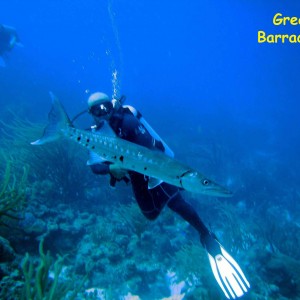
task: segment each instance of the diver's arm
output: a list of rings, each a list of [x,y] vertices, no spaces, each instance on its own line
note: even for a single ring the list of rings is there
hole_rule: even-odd
[[[96,164],[90,165],[91,169],[92,170],[94,174],[101,175],[105,175],[109,174],[110,176],[110,186],[113,187],[114,187],[117,181],[121,181],[122,179],[127,185],[130,181],[129,178],[125,175],[127,175],[127,171],[115,166],[115,164],[105,163],[100,163]]]
[[[122,129],[125,134],[123,138],[129,141],[134,143],[148,148],[149,149],[157,149],[163,151],[164,151],[164,147],[162,143],[154,138],[140,121],[137,117],[132,114],[124,114],[122,122]]]
[[[153,139],[153,145],[156,149],[160,150],[170,157],[174,157],[174,153],[170,148],[161,138],[150,125],[144,118],[140,112],[132,106],[126,105],[122,107],[125,109],[128,109],[131,113],[144,127]],[[144,145],[142,146],[147,146],[145,145]]]

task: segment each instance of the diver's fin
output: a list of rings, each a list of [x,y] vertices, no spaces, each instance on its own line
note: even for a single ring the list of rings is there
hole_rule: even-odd
[[[6,64],[2,56],[0,56],[0,67],[6,67]]]
[[[202,243],[206,249],[208,254],[210,264],[215,278],[225,295],[229,299],[235,299],[244,295],[250,289],[250,285],[243,272],[237,263],[222,246],[216,239],[212,234],[208,234],[202,239]]]
[[[52,99],[52,106],[50,111],[48,115],[48,120],[49,122],[47,126],[45,127],[44,132],[42,137],[36,141],[30,143],[33,145],[40,145],[57,140],[63,136],[62,131],[64,129],[71,124],[70,120],[65,111],[62,105],[58,99],[56,98],[52,92],[50,92],[50,95]]]

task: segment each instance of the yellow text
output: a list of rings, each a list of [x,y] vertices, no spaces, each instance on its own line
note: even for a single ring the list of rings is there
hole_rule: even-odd
[[[292,43],[300,43],[300,35],[296,35],[294,34],[290,35],[286,34],[277,34],[275,35],[271,34],[267,35],[264,31],[258,31],[258,43],[283,43],[287,42]]]
[[[282,17],[284,16],[280,13],[278,13],[274,15],[273,19],[273,23],[275,26],[284,25],[284,26],[288,24],[295,26],[300,24],[300,18],[296,17]]]

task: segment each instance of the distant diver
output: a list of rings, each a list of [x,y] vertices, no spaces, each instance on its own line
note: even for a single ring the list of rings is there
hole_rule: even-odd
[[[180,190],[184,189],[208,195],[228,197],[232,194],[226,189],[220,186],[193,169],[175,160],[173,152],[133,106],[123,105],[124,98],[110,100],[106,94],[98,92],[91,95],[88,100],[88,111],[96,123],[88,131],[74,128],[58,99],[51,93],[53,102],[49,117],[49,123],[45,129],[42,138],[32,143],[34,145],[39,145],[56,140],[64,136],[78,143],[91,151],[88,163],[95,174],[110,174],[110,185],[114,187],[117,182],[122,180],[132,185],[133,193],[143,215],[150,220],[154,220],[158,217],[162,210],[166,206],[179,215],[198,231],[202,245],[206,249],[211,267],[216,280],[227,298],[232,299],[245,295],[251,287],[240,267],[219,242],[214,233],[210,232],[192,206],[182,198]]]
[[[14,28],[6,25],[0,24],[0,67],[4,67],[6,66],[4,58],[6,57],[8,52],[9,52],[17,45],[21,46],[20,40],[16,31]]]

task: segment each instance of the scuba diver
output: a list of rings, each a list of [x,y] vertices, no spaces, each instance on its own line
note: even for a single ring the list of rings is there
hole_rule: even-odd
[[[206,249],[214,276],[217,282],[227,298],[232,299],[243,296],[249,289],[250,285],[238,264],[229,254],[220,243],[214,234],[208,230],[195,210],[189,203],[184,200],[180,192],[180,188],[174,186],[158,180],[151,181],[151,178],[139,173],[118,168],[114,164],[109,162],[94,152],[90,151],[89,158],[87,163],[95,174],[105,175],[110,174],[110,185],[114,187],[117,181],[123,180],[127,183],[131,183],[134,195],[140,209],[144,216],[150,220],[155,220],[159,215],[163,208],[166,206],[179,215],[193,227],[196,229],[199,234],[202,245]],[[120,138],[156,151],[161,151],[171,157],[175,156],[173,152],[151,127],[134,107],[123,104],[125,98],[110,100],[106,94],[97,92],[90,95],[88,99],[88,112],[94,118],[95,125],[88,129],[95,133],[102,134],[104,129],[108,135],[109,131]]]
[[[12,27],[6,25],[0,24],[0,66],[5,67],[5,62],[3,58],[7,55],[7,52],[9,52],[17,45],[21,45],[20,42],[18,35],[15,29]]]

